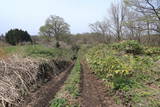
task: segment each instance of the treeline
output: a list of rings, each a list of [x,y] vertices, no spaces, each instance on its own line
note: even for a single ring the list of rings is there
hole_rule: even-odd
[[[55,37],[57,41],[62,41],[60,40],[70,43],[83,43],[87,44],[100,42],[101,43],[110,43],[115,41],[128,40],[136,40],[144,44],[149,45],[159,46],[160,44],[160,0],[115,0],[111,5],[110,9],[108,11],[110,16],[101,21],[98,21],[94,23],[89,25],[89,28],[90,26],[92,32],[91,33],[79,34],[76,35],[70,34],[70,25],[64,21],[64,19],[58,16],[52,15],[46,20],[45,24],[41,27],[40,26],[40,30],[39,34],[48,37],[48,40],[52,40],[50,39],[53,35]]]
[[[45,24],[40,27],[39,31],[39,35],[45,37],[47,43],[52,42],[53,42],[52,38],[57,41],[55,45],[58,47],[60,46],[59,42],[61,41],[65,42],[69,44],[82,44],[105,43],[110,43],[115,41],[128,40],[136,40],[144,44],[149,45],[160,46],[160,0],[115,0],[111,5],[108,11],[110,16],[101,21],[98,21],[88,26],[91,28],[91,33],[78,34],[74,35],[70,33],[70,26],[62,17],[54,15],[52,15],[46,19]],[[5,40],[12,45],[15,45],[24,42],[32,41],[30,35],[25,31],[15,29],[7,32],[5,36]],[[40,38],[31,37],[33,38],[33,44],[37,40],[41,41]]]
[[[92,32],[100,33],[105,38],[104,41],[106,42],[110,42],[112,39],[113,38],[118,41],[125,39],[134,40],[138,40],[139,42],[151,45],[160,45],[160,0],[119,0],[119,1],[112,3],[110,8],[109,11],[110,17],[103,19],[105,20],[94,22],[96,23],[90,24],[90,28],[92,29]]]

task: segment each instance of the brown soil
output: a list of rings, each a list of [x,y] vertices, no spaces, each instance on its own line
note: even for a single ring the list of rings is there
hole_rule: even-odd
[[[53,78],[53,79],[39,89],[35,92],[30,94],[30,95],[27,96],[27,99],[26,97],[24,101],[22,104],[21,103],[19,107],[49,107],[50,103],[49,103],[54,97],[60,88],[64,83],[64,82],[67,78],[70,73],[70,72],[73,67],[73,63],[72,65],[58,76]]]
[[[109,96],[107,94],[107,90],[102,80],[98,79],[90,70],[86,64],[82,63],[81,62],[82,67],[81,84],[81,107],[122,107],[124,106],[115,104],[114,100]]]

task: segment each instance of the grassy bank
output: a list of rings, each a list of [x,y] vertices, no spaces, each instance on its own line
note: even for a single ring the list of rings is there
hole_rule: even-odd
[[[68,49],[53,48],[49,48],[42,45],[27,45],[23,46],[10,46],[2,48],[6,55],[8,55],[8,56],[13,54],[22,55],[23,57],[27,57],[30,56],[28,57],[39,58],[46,58],[48,59],[53,58],[57,58],[70,59],[72,55],[72,51]]]
[[[86,60],[92,70],[98,77],[102,79],[106,82],[106,86],[109,87],[109,91],[118,103],[122,103],[125,105],[131,105],[134,107],[156,107],[160,106],[160,102],[159,104],[160,98],[160,48],[150,48],[142,46],[142,45],[135,41],[126,41],[122,42],[109,45],[99,45],[94,47],[90,49],[86,55]]]

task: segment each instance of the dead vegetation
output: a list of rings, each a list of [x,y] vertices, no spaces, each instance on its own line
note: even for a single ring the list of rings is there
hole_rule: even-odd
[[[22,98],[29,90],[29,86],[34,83],[36,82],[36,78],[38,69],[39,62],[29,58],[20,58],[16,56],[12,56],[12,57],[5,59],[1,59],[0,62],[0,99],[2,102],[2,104],[4,107],[9,104],[17,105],[17,103],[24,99]]]
[[[0,59],[0,100],[2,104],[3,107],[10,107],[17,106],[23,101],[24,97],[25,96],[30,92],[39,88],[42,84],[47,82],[53,77],[56,75],[56,76],[59,74],[71,64],[66,61],[60,60],[42,61],[43,62],[29,58],[22,58],[18,56],[14,55],[14,56],[8,58],[2,59]]]
[[[0,58],[5,57],[3,56],[7,56],[6,55],[3,49],[0,48]]]

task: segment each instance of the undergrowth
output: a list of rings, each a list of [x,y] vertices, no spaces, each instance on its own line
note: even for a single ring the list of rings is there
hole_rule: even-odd
[[[89,65],[92,70],[97,76],[105,81],[106,81],[106,86],[110,88],[110,91],[115,97],[118,102],[128,106],[131,105],[134,107],[139,107],[137,106],[146,107],[156,107],[160,106],[160,70],[160,56],[159,52],[160,48],[151,48],[142,46],[142,45],[135,41],[123,41],[123,42],[111,44],[112,45],[104,45],[102,44],[89,49],[86,55],[86,59]]]

